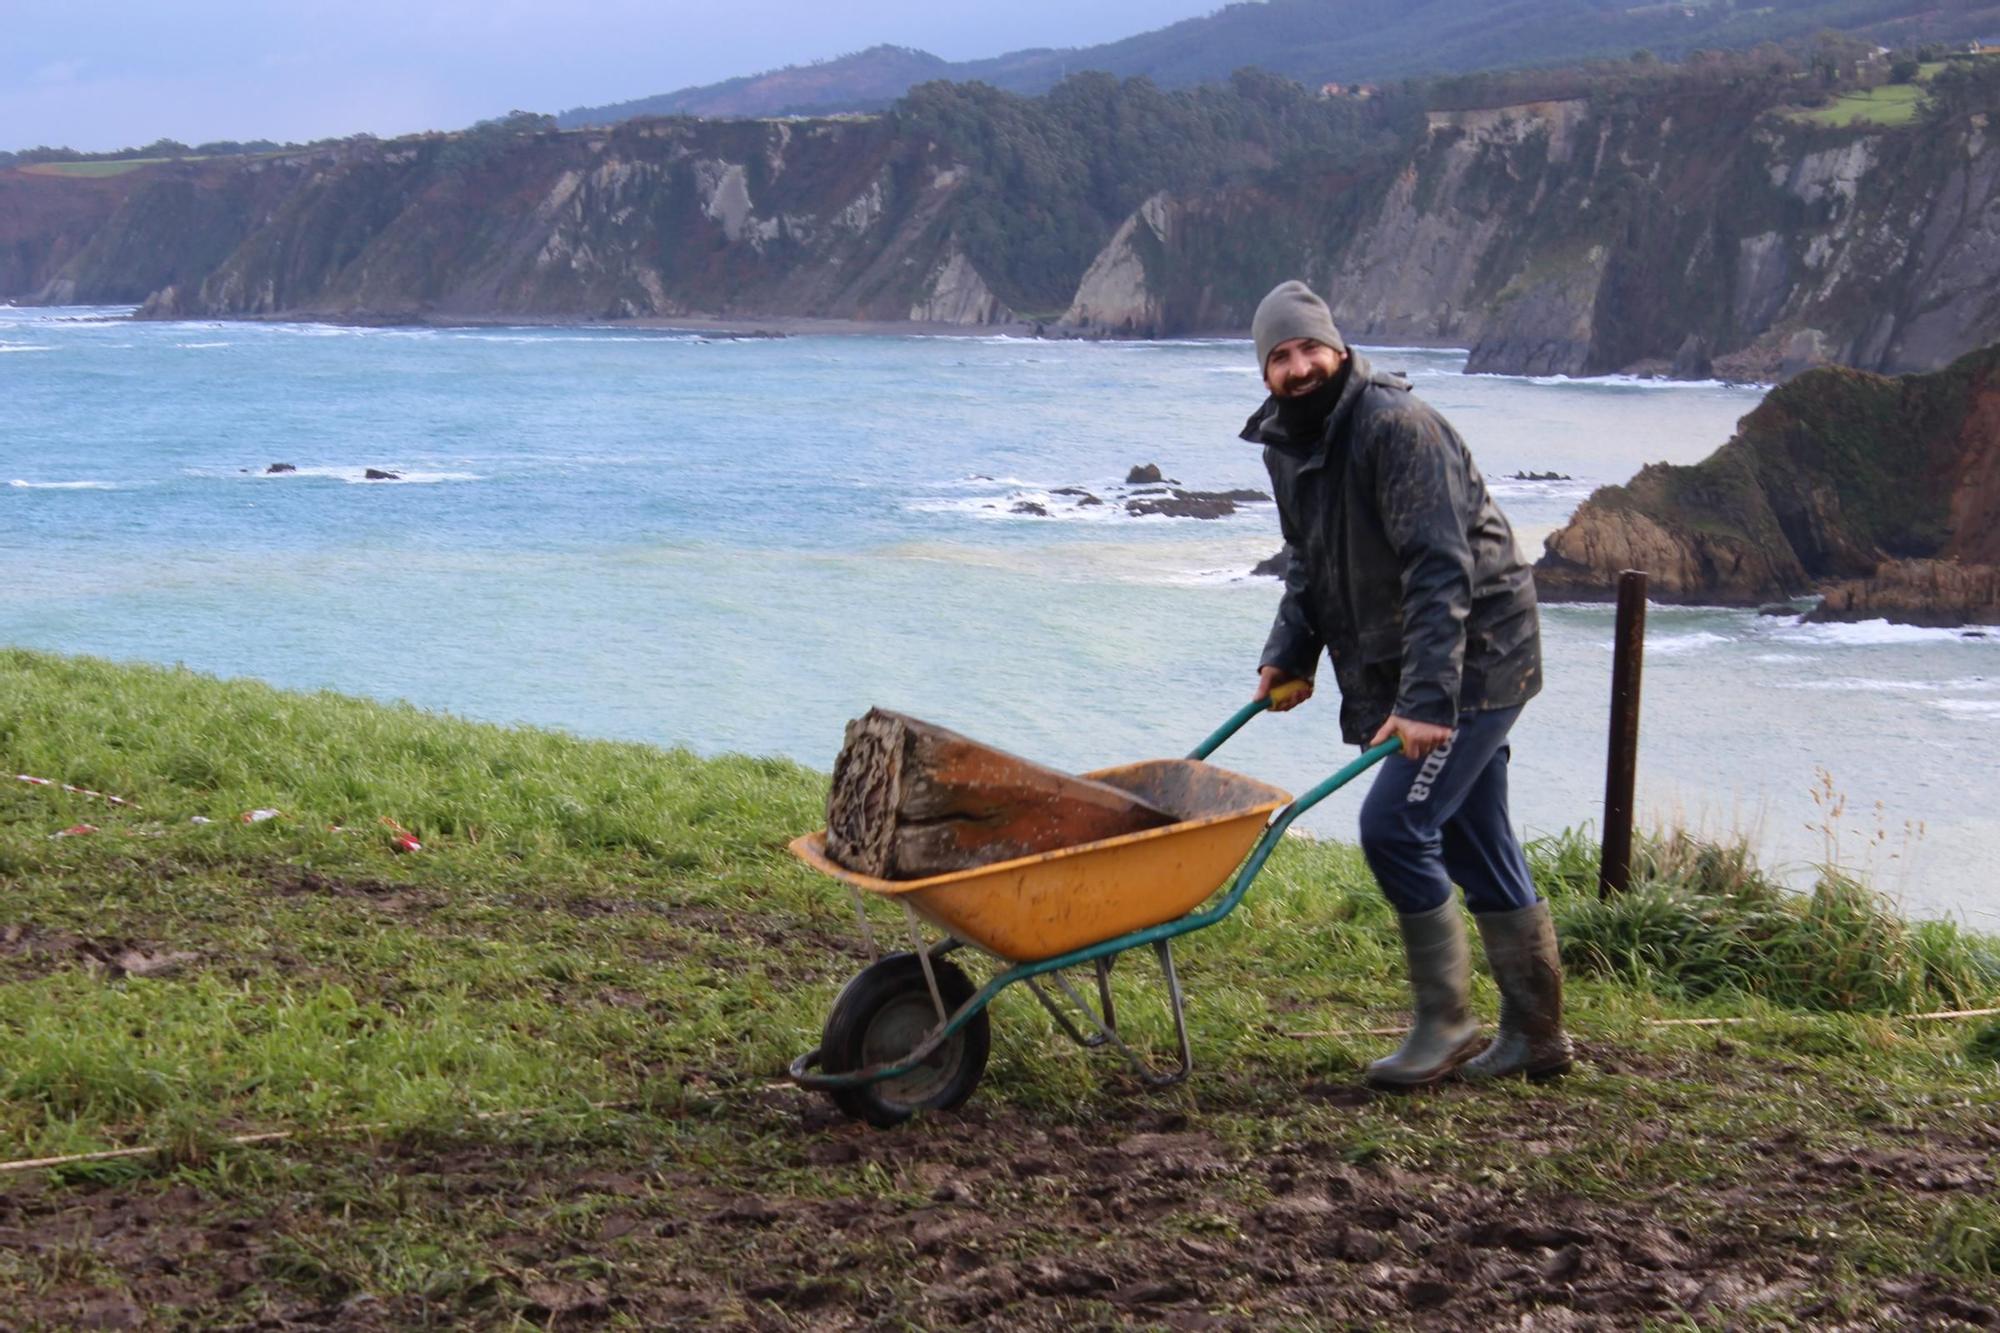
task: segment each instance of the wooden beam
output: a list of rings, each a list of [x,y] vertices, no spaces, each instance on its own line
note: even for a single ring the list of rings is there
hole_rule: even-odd
[[[848,869],[883,879],[914,879],[958,871],[1170,824],[1177,818],[1116,787],[1049,769],[909,716],[878,709],[849,723],[828,798],[828,855]]]

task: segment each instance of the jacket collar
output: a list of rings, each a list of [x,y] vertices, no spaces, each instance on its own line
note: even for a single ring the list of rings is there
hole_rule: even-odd
[[[1379,376],[1362,352],[1349,348],[1350,365],[1346,383],[1328,418],[1320,440],[1295,440],[1284,426],[1276,396],[1272,395],[1249,417],[1239,437],[1248,442],[1286,450],[1295,453],[1321,453],[1327,442],[1338,435],[1365,389],[1378,379],[1385,383],[1401,383],[1392,377]]]

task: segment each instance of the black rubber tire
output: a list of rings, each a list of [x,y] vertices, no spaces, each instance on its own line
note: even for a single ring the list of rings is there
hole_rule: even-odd
[[[887,955],[852,978],[839,994],[825,1022],[820,1050],[821,1069],[827,1073],[848,1073],[873,1064],[891,1062],[915,1047],[937,1023],[936,1011],[919,956],[906,952]],[[983,1076],[990,1049],[990,1021],[982,1009],[917,1070],[901,1078],[848,1089],[828,1090],[833,1103],[847,1116],[882,1129],[901,1124],[920,1111],[953,1109],[968,1100]],[[947,1012],[953,1012],[977,992],[961,969],[945,959],[932,959],[932,966]]]

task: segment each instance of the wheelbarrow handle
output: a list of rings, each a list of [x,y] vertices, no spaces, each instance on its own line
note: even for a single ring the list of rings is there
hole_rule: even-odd
[[[1295,694],[1310,690],[1310,683],[1300,680],[1290,680],[1274,688],[1267,697],[1254,700],[1241,708],[1189,754],[1188,758],[1203,761],[1259,713]]]
[[[1392,738],[1373,747],[1313,788],[1274,813],[1263,834],[1238,872],[1228,892],[1222,900],[1203,914],[1202,925],[1218,920],[1232,912],[1295,820],[1367,770],[1401,748],[1400,738]]]
[[[1279,811],[1273,818],[1272,827],[1280,833],[1295,819],[1380,761],[1400,751],[1402,743],[1400,737],[1393,737],[1365,751],[1362,755]]]
[[[1401,750],[1401,738],[1393,737],[1374,746],[1316,786],[1275,812],[1262,836],[1239,871],[1226,897],[1214,907],[1183,920],[1194,925],[1205,925],[1230,914],[1292,823],[1299,817],[1371,767]],[[1282,700],[1287,691],[1305,687],[1303,681],[1292,681],[1243,706],[1188,756],[1194,760],[1204,760],[1258,714],[1270,708],[1275,699]]]

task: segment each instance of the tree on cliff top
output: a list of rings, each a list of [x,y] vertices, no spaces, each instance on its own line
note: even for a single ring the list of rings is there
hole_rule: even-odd
[[[1927,85],[1928,94],[1922,113],[1927,123],[1936,126],[1960,120],[1970,115],[1991,113],[2000,109],[2000,58],[1985,57],[1953,61]]]

